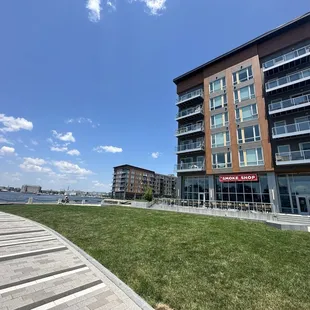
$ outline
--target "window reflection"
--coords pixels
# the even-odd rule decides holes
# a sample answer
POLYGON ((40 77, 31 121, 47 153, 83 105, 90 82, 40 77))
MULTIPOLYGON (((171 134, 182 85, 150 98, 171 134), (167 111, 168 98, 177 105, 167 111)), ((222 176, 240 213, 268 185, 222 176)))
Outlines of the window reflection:
POLYGON ((216 194, 217 200, 229 201, 250 202, 262 202, 269 203, 270 201, 268 185, 267 176, 265 175, 259 175, 259 182, 239 182, 219 183, 219 176, 215 176, 216 194))
POLYGON ((184 190, 182 194, 183 195, 182 199, 193 199, 198 200, 198 194, 201 193, 205 193, 205 199, 208 200, 209 198, 208 191, 209 193, 209 188, 208 177, 186 177, 184 181, 184 190))

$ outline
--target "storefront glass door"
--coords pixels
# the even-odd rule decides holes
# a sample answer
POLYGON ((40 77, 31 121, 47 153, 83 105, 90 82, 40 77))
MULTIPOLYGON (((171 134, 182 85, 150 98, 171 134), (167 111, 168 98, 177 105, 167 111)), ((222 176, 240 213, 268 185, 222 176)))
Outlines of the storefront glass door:
POLYGON ((310 213, 310 196, 297 196, 298 209, 299 213, 300 214, 305 215, 309 215, 310 213))
POLYGON ((205 193, 199 193, 198 197, 199 201, 198 203, 200 204, 198 205, 202 207, 205 206, 205 193))

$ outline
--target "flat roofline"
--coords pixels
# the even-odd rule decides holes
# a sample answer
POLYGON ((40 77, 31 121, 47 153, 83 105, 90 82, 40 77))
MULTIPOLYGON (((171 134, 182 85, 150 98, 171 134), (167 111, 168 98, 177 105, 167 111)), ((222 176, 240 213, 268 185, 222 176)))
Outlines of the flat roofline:
POLYGON ((115 166, 114 169, 122 168, 127 167, 136 169, 146 171, 151 172, 155 174, 155 172, 148 169, 143 168, 127 164, 122 164, 124 165, 115 166))
POLYGON ((183 74, 174 79, 173 81, 176 85, 183 80, 187 78, 200 71, 201 71, 210 65, 222 60, 239 52, 255 44, 260 43, 278 35, 286 31, 306 22, 310 16, 310 12, 309 12, 292 20, 274 29, 269 31, 242 45, 211 60, 198 67, 183 74))

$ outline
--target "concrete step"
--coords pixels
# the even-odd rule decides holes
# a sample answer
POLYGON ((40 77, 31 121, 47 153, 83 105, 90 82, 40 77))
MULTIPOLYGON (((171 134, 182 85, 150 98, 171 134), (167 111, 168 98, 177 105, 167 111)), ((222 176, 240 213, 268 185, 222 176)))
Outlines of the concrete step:
POLYGON ((310 216, 299 215, 281 214, 277 214, 276 216, 278 220, 279 221, 281 222, 294 223, 306 225, 309 225, 310 227, 310 216))

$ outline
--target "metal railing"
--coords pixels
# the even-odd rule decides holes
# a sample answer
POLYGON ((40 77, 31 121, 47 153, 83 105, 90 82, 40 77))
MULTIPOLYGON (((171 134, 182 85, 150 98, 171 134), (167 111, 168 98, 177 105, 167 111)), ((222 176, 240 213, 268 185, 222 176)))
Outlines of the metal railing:
POLYGON ((298 97, 292 98, 274 103, 269 104, 268 109, 269 109, 269 113, 272 112, 274 112, 278 110, 293 108, 296 107, 297 109, 299 105, 307 103, 310 103, 310 94, 306 94, 308 95, 303 95, 298 97))
POLYGON ((303 47, 298 49, 294 51, 292 51, 283 55, 278 56, 275 58, 264 63, 263 64, 263 69, 269 69, 272 67, 283 64, 284 63, 289 62, 294 60, 308 55, 309 53, 310 55, 310 45, 303 47))
POLYGON ((193 162, 189 163, 181 163, 176 165, 176 170, 179 171, 184 171, 188 170, 193 171, 199 171, 204 170, 205 165, 204 162, 193 162))
POLYGON ((269 203, 257 202, 245 202, 223 201, 208 201, 188 199, 156 199, 156 203, 166 205, 172 207, 184 207, 203 208, 219 210, 243 211, 254 212, 270 213, 274 212, 273 204, 269 203))
POLYGON ((177 100, 176 105, 180 104, 181 103, 197 97, 202 97, 203 99, 204 94, 202 89, 197 89, 199 90, 195 90, 187 93, 178 97, 177 100))
POLYGON ((219 169, 230 168, 232 167, 232 163, 230 162, 226 162, 228 163, 222 163, 212 164, 212 168, 215 169, 219 169))
POLYGON ((203 110, 202 105, 200 105, 195 107, 194 107, 183 110, 182 110, 176 114, 176 119, 182 118, 197 114, 203 113, 203 110))
POLYGON ((255 93, 251 94, 249 93, 248 97, 241 98, 240 96, 240 98, 236 98, 234 101, 234 103, 238 103, 243 101, 255 98, 255 93))
POLYGON ((310 161, 310 150, 301 150, 297 151, 289 152, 276 153, 276 162, 277 164, 285 162, 292 162, 292 164, 296 164, 296 161, 310 161))
POLYGON ((204 146, 204 143, 201 141, 196 142, 187 144, 180 145, 176 147, 176 152, 181 152, 197 150, 203 150, 204 146))
POLYGON ((237 80, 239 81, 235 81, 234 80, 233 85, 236 85, 243 82, 247 81, 251 79, 253 79, 253 75, 248 75, 247 77, 237 80))
POLYGON ((310 121, 304 121, 306 122, 295 123, 287 125, 280 126, 274 127, 272 129, 272 135, 275 137, 279 135, 283 135, 296 133, 304 131, 309 131, 310 129, 310 121))
POLYGON ((310 79, 310 68, 307 68, 307 69, 285 76, 275 80, 270 81, 265 84, 266 88, 267 91, 271 91, 271 90, 279 88, 280 86, 284 86, 287 84, 292 85, 290 84, 294 84, 302 80, 305 80, 310 79))
POLYGON ((210 127, 212 129, 214 129, 227 126, 228 124, 229 126, 229 121, 225 121, 220 124, 211 124, 210 127))
POLYGON ((241 122, 253 120, 258 118, 258 113, 255 113, 248 117, 243 117, 243 115, 241 119, 241 117, 237 118, 236 117, 236 122, 241 122))
POLYGON ((198 123, 200 124, 194 124, 182 127, 181 127, 177 130, 176 131, 176 135, 180 135, 192 132, 199 131, 203 131, 204 129, 204 124, 198 123))

